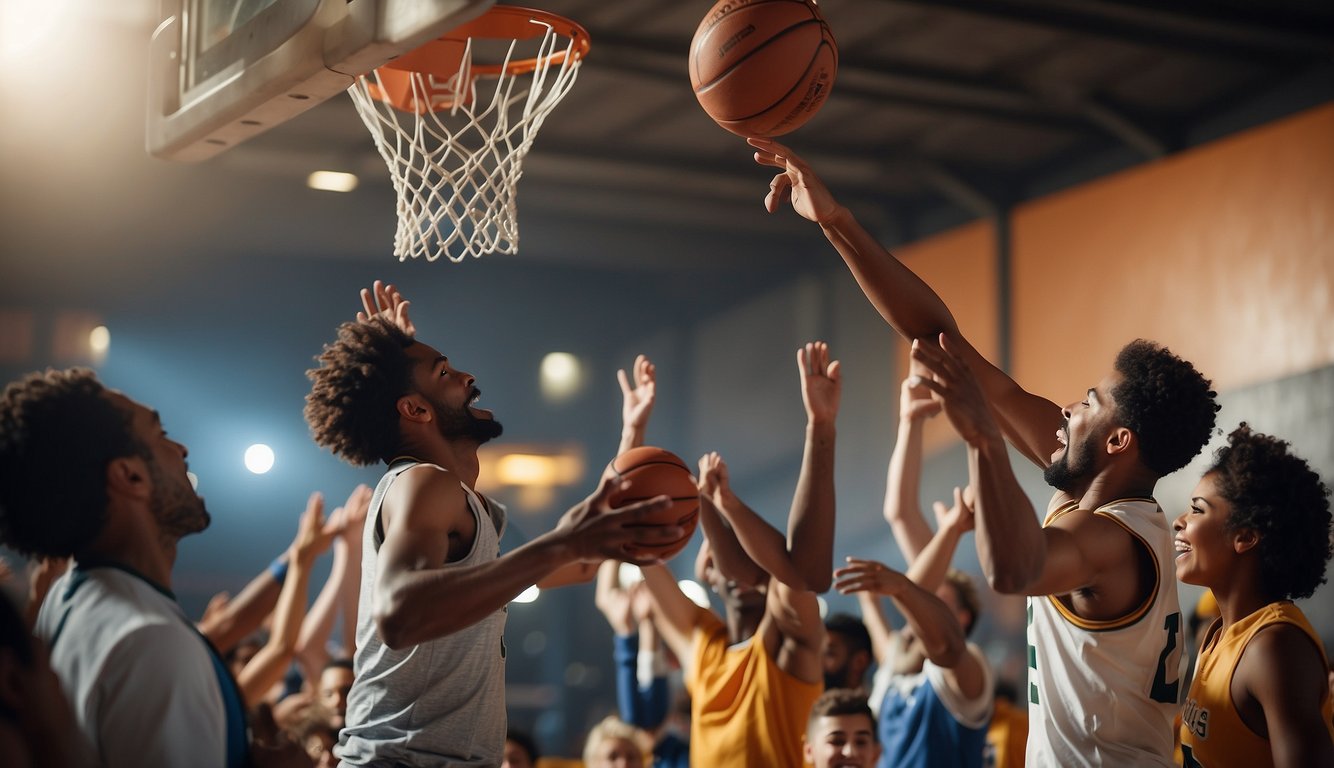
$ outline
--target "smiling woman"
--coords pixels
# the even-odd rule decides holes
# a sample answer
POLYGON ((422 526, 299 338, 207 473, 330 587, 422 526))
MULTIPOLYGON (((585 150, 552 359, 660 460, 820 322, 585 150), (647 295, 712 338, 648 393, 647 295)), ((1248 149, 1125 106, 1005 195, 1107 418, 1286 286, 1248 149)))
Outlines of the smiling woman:
POLYGON ((1334 764, 1334 702, 1324 681, 1328 665, 1319 636, 1292 599, 1311 596, 1321 583, 1331 554, 1329 490, 1305 460, 1291 454, 1287 442, 1254 432, 1244 422, 1233 433, 1193 492, 1190 508, 1175 520, 1176 572, 1182 581, 1210 588, 1222 613, 1205 635, 1183 717, 1182 748, 1186 766, 1215 765, 1334 764))

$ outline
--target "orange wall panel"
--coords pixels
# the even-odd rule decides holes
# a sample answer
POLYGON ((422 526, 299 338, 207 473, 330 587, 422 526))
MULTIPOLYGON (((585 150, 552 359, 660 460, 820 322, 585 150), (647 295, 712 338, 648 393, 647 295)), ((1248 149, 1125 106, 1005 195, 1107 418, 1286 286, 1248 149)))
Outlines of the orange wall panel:
MULTIPOLYGON (((990 221, 981 220, 896 249, 895 255, 940 294, 953 313, 963 333, 985 357, 996 361, 999 339, 997 321, 998 311, 994 227, 990 221)), ((931 420, 925 434, 924 449, 929 456, 957 439, 944 417, 931 420)), ((905 376, 908 370, 908 344, 899 339, 895 350, 896 371, 905 376)))
POLYGON ((1282 377, 1334 363, 1334 105, 1328 105, 1174 156, 1023 205, 1013 215, 1014 372, 1018 381, 1032 391, 1065 403, 1108 372, 1117 349, 1140 336, 1165 344, 1194 363, 1223 391, 1282 377))

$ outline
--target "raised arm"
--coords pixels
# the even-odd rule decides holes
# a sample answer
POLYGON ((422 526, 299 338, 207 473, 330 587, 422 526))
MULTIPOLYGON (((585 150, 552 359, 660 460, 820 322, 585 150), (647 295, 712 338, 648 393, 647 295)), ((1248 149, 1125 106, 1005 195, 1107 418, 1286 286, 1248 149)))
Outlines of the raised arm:
MULTIPOLYGON (((345 607, 344 598, 350 584, 359 591, 360 570, 361 536, 372 493, 367 485, 358 485, 352 492, 345 503, 331 514, 323 534, 333 541, 333 561, 329 576, 302 623, 297 648, 297 657, 306 680, 316 680, 329 659, 328 643, 339 608, 345 607)), ((351 614, 345 614, 343 619, 345 628, 350 625, 355 629, 355 607, 351 614)), ((354 644, 342 646, 342 655, 350 657, 354 644)))
POLYGON ((415 337, 415 326, 409 316, 410 301, 404 298, 395 286, 375 280, 371 289, 361 289, 360 293, 363 309, 357 312, 356 317, 359 322, 367 322, 372 318, 378 316, 395 325, 410 337, 415 337))
POLYGON ((1055 404, 1024 391, 1005 373, 988 362, 961 336, 956 320, 935 291, 885 249, 856 220, 847 208, 840 206, 808 164, 788 148, 769 139, 750 139, 756 162, 778 169, 765 200, 766 209, 773 212, 787 200, 798 214, 820 225, 825 235, 845 261, 861 289, 885 320, 906 339, 935 338, 942 332, 958 342, 965 359, 977 371, 989 400, 998 411, 1006 436, 1030 459, 1044 468, 1049 462, 1055 432, 1061 423, 1060 409, 1055 404))
POLYGON ((627 588, 620 585, 620 565, 617 561, 607 560, 598 569, 595 603, 613 628, 618 707, 621 719, 640 728, 651 729, 658 727, 667 712, 667 694, 665 679, 656 669, 658 636, 650 616, 652 599, 642 581, 627 588), (639 673, 642 666, 653 670, 647 680, 639 673))
POLYGON ((867 629, 871 639, 873 656, 878 664, 886 664, 893 646, 895 630, 889 620, 882 605, 880 595, 867 591, 857 591, 856 595, 862 616, 862 620, 867 629))
POLYGON ((288 572, 274 613, 272 630, 268 641, 245 666, 237 677, 237 683, 247 708, 252 708, 262 700, 266 692, 281 680, 296 651, 299 631, 306 612, 310 570, 315 559, 329 543, 328 537, 322 536, 323 520, 323 500, 321 494, 313 492, 300 519, 297 534, 288 550, 288 572))
MULTIPOLYGON (((743 557, 757 568, 762 577, 756 584, 766 584, 771 577, 796 589, 807 590, 805 578, 788 549, 787 539, 739 498, 730 487, 726 465, 716 452, 701 458, 701 477, 714 478, 711 485, 712 491, 706 504, 719 513, 727 531, 734 532, 743 557)), ((725 538, 716 547, 711 536, 710 543, 714 548, 714 564, 731 579, 743 581, 733 566, 727 566, 727 558, 723 557, 725 538)), ((705 517, 706 511, 702 503, 701 518, 705 517)), ((753 578, 753 574, 747 573, 747 578, 753 578)))
POLYGON ((943 584, 959 541, 963 535, 975 527, 975 517, 971 506, 972 498, 971 489, 962 490, 955 486, 953 506, 947 509, 939 502, 935 503, 936 513, 941 524, 919 556, 911 565, 906 575, 917 585, 932 593, 943 584))
POLYGON ((836 587, 843 594, 866 592, 889 597, 903 614, 912 630, 921 641, 927 658, 939 667, 950 668, 958 664, 966 652, 963 630, 950 608, 934 594, 923 589, 906 576, 878 562, 848 557, 846 566, 835 571, 836 587))
POLYGON ((551 572, 577 561, 599 562, 610 557, 643 564, 657 562, 655 557, 643 554, 650 546, 677 540, 683 533, 679 526, 645 526, 645 518, 671 503, 665 496, 613 510, 607 500, 621 486, 605 477, 593 494, 567 512, 555 529, 490 562, 474 566, 438 565, 447 559, 449 536, 472 523, 464 491, 456 477, 440 470, 423 466, 406 471, 391 487, 382 512, 386 536, 380 550, 373 599, 375 619, 382 640, 392 648, 402 648, 447 635, 474 624, 509 603, 519 593, 551 572))
MULTIPOLYGON (((715 451, 700 457, 698 481, 700 510, 699 517, 714 565, 726 578, 753 588, 758 588, 768 583, 769 573, 752 559, 740 542, 736 533, 720 511, 715 501, 724 488, 728 488, 726 465, 715 451)), ((778 541, 771 546, 782 545, 781 535, 770 527, 772 538, 778 541)), ((739 498, 735 503, 740 504, 739 498)))
POLYGON ((1133 558, 1133 541, 1117 523, 1097 515, 1066 515, 1045 528, 1038 521, 1034 510, 1014 475, 1000 430, 967 363, 957 354, 957 346, 942 334, 938 344, 914 341, 912 355, 931 372, 919 380, 942 402, 943 410, 968 447, 970 482, 975 494, 976 543, 980 564, 991 587, 1000 593, 1036 595, 1064 594, 1089 585, 1100 571, 1133 558))
POLYGON ((698 614, 701 609, 682 592, 672 572, 662 565, 642 567, 646 588, 651 598, 653 620, 663 641, 687 671, 692 659, 693 634, 698 614))
POLYGON ((888 467, 883 513, 892 530, 895 540, 910 567, 932 538, 933 533, 922 513, 919 502, 922 461, 924 422, 940 412, 940 405, 924 387, 911 385, 907 377, 901 386, 898 434, 888 467))
POLYGON ((622 423, 623 427, 617 455, 630 449, 643 445, 647 426, 655 400, 656 390, 656 367, 642 354, 636 357, 629 377, 624 369, 618 370, 617 375, 623 398, 622 423))
MULTIPOLYGON (((835 454, 835 423, 841 398, 841 368, 839 362, 831 360, 828 345, 823 342, 811 342, 798 351, 797 360, 807 421, 802 464, 788 522, 788 546, 792 560, 803 580, 805 588, 817 592, 827 591, 832 581, 835 516, 834 464, 835 454)), ((791 584, 795 589, 803 586, 791 584)))

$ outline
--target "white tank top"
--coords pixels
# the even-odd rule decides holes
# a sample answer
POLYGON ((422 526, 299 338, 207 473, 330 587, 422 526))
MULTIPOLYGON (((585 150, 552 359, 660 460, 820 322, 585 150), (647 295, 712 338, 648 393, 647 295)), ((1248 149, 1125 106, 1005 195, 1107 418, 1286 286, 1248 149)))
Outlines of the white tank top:
MULTIPOLYGON (((354 661, 355 680, 348 696, 346 726, 341 732, 336 753, 345 765, 466 766, 498 766, 502 761, 507 722, 504 689, 504 644, 505 608, 454 634, 395 651, 382 643, 373 617, 372 598, 383 529, 380 518, 383 499, 393 480, 419 463, 405 460, 392 465, 377 486, 365 521, 362 572, 354 661)), ((444 567, 476 566, 497 559, 506 518, 503 505, 484 499, 463 484, 476 529, 473 545, 465 557, 444 567)), ((450 610, 446 602, 432 609, 450 610)))
MULTIPOLYGON (((1165 516, 1153 499, 1130 499, 1111 502, 1093 511, 1121 525, 1143 545, 1151 557, 1155 576, 1154 587, 1144 602, 1127 615, 1114 620, 1094 621, 1077 617, 1053 595, 1028 597, 1029 734, 1026 763, 1031 766, 1174 766, 1172 728, 1180 697, 1180 666, 1183 639, 1173 559, 1172 535, 1165 516)), ((1077 508, 1074 502, 1050 512, 1044 526, 1077 508)))

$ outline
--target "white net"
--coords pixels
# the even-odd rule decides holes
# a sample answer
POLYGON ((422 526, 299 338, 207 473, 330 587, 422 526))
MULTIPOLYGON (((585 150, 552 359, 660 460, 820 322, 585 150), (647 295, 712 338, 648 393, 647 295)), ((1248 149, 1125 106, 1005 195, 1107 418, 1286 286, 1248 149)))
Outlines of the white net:
POLYGON ((513 254, 518 248, 516 185, 522 173, 522 162, 547 115, 572 87, 581 61, 573 40, 560 35, 548 23, 532 20, 547 29, 539 42, 534 70, 518 75, 508 73, 519 40, 511 41, 498 75, 474 76, 474 40, 467 40, 458 71, 447 79, 416 71, 410 76, 412 112, 402 111, 374 95, 387 91, 378 70, 358 78, 348 92, 388 166, 397 197, 397 226, 394 251, 399 260, 422 257, 433 262, 442 255, 455 262, 492 253, 513 254))

